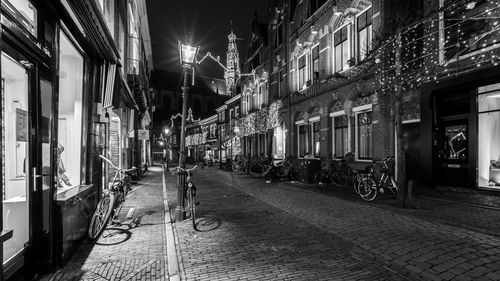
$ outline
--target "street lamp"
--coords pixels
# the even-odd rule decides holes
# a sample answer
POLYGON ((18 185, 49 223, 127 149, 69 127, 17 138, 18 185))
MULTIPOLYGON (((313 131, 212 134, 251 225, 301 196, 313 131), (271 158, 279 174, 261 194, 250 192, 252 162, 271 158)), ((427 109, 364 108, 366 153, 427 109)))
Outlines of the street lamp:
MULTIPOLYGON (((182 93, 183 102, 182 109, 181 131, 180 142, 180 156, 179 165, 181 168, 185 168, 186 159, 185 150, 185 132, 187 109, 188 89, 189 91, 188 80, 188 73, 194 66, 199 48, 179 41, 178 45, 180 57, 180 62, 183 69, 184 81, 183 80, 182 93)), ((178 190, 177 206, 175 211, 176 221, 179 222, 185 219, 184 200, 184 188, 186 174, 180 171, 178 174, 177 186, 178 190)))

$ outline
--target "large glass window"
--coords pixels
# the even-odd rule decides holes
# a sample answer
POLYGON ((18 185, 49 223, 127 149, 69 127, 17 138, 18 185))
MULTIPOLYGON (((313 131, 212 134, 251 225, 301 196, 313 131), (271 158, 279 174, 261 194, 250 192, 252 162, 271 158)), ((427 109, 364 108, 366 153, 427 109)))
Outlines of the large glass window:
POLYGON ((362 60, 366 57, 367 52, 371 51, 372 35, 372 8, 370 8, 360 15, 357 19, 358 41, 358 51, 359 59, 362 60))
POLYGON ((61 31, 60 42, 59 91, 58 138, 57 158, 58 168, 58 179, 57 183, 59 190, 64 190, 81 184, 81 160, 82 120, 83 73, 83 57, 65 34, 61 31))
POLYGON ((350 23, 334 33, 334 41, 335 63, 335 72, 341 72, 349 67, 348 62, 350 54, 349 37, 348 31, 349 33, 350 23))
POLYGON ((319 158, 320 156, 320 123, 319 121, 317 122, 313 122, 311 125, 312 134, 313 154, 314 158, 319 158))
POLYGON ((2 137, 2 187, 3 209, 3 229, 13 230, 13 237, 3 244, 3 263, 7 261, 23 249, 25 244, 29 241, 29 200, 29 182, 28 178, 30 158, 29 111, 28 99, 29 95, 28 74, 22 65, 2 52, 1 59, 1 97, 2 113, 1 117, 2 123, 1 129, 2 137))
POLYGON ((348 119, 347 115, 340 116, 334 117, 333 124, 334 122, 334 157, 344 157, 348 150, 348 119))
POLYGON ((479 113, 478 120, 478 140, 480 144, 478 146, 478 185, 481 187, 500 188, 500 104, 500 84, 496 84, 496 90, 481 94, 478 97, 478 109, 479 113))
POLYGON ((274 129, 273 140, 273 148, 272 152, 274 159, 283 159, 284 157, 284 147, 285 143, 284 139, 285 137, 283 127, 279 126, 274 129))
POLYGON ((373 156, 372 132, 372 111, 362 112, 357 114, 357 129, 358 159, 371 159, 373 156))

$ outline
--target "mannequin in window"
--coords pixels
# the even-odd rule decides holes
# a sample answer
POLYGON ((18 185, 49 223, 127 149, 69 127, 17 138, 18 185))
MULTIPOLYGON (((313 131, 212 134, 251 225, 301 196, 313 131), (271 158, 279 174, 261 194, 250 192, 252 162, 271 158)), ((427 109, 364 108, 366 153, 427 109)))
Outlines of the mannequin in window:
POLYGON ((64 147, 60 144, 58 144, 57 152, 58 178, 58 188, 62 188, 66 187, 63 185, 70 186, 71 186, 68 175, 67 176, 66 172, 61 156, 64 150, 64 147))

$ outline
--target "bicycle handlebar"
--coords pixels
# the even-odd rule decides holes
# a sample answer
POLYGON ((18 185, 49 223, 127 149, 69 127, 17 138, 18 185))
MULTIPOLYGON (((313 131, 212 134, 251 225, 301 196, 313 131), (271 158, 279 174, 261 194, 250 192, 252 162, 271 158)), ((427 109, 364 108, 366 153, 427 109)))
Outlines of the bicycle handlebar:
POLYGON ((171 172, 172 174, 179 173, 181 171, 189 173, 194 171, 198 166, 199 165, 195 165, 193 168, 189 169, 183 168, 179 166, 173 168, 172 172, 171 172))
POLYGON ((112 166, 110 167, 112 167, 118 171, 125 172, 130 172, 135 170, 136 168, 134 167, 130 169, 125 169, 116 167, 112 162, 112 161, 105 157, 106 156, 100 155, 98 156, 109 164, 112 166))

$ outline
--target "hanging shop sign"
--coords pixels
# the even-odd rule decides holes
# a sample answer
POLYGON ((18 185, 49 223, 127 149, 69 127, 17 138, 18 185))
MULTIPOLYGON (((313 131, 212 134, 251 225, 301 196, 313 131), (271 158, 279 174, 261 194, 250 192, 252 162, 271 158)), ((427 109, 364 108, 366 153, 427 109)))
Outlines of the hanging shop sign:
POLYGON ((138 130, 138 139, 141 140, 149 140, 149 130, 138 130))

